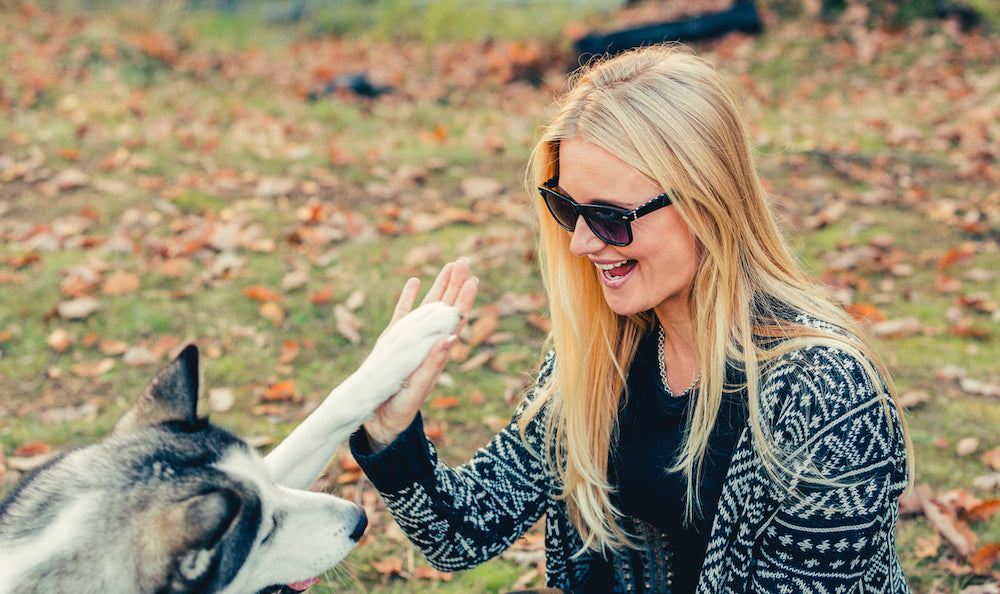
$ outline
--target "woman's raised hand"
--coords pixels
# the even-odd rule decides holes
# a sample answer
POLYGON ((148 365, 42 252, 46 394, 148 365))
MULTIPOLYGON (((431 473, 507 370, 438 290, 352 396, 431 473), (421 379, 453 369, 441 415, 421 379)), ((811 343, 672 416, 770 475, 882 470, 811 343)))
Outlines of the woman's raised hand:
MULTIPOLYGON (((441 341, 433 348, 419 368, 408 378, 407 383, 400 391, 376 409, 374 418, 363 424, 374 452, 392 441, 412 423, 421 405, 428 398, 447 362, 454 337, 441 341)), ((442 268, 421 304, 439 301, 457 307, 463 319, 456 331, 457 335, 474 302, 478 287, 478 278, 469 276, 469 262, 464 257, 447 264, 442 268)), ((405 284, 395 307, 389 327, 412 310, 420 287, 420 279, 410 278, 405 284)))

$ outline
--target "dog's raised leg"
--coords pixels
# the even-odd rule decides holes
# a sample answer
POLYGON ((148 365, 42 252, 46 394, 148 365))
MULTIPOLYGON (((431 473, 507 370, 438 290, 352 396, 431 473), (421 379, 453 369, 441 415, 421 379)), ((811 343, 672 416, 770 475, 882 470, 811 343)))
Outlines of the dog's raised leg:
POLYGON ((455 331, 460 320, 459 311, 454 307, 436 302, 418 308, 406 315, 385 332, 376 343, 371 353, 358 370, 332 391, 320 406, 264 459, 275 482, 291 488, 304 489, 320 474, 341 442, 345 439, 362 423, 372 417, 376 408, 397 392, 404 382, 423 361, 437 342, 455 331))

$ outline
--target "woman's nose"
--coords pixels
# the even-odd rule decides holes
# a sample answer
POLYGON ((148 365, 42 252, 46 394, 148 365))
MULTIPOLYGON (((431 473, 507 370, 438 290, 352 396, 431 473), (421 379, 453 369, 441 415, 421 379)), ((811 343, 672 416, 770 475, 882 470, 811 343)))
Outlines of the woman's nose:
POLYGON ((581 257, 597 252, 604 247, 605 243, 593 233, 593 232, 582 216, 577 218, 575 229, 572 233, 570 248, 571 252, 576 256, 581 257))

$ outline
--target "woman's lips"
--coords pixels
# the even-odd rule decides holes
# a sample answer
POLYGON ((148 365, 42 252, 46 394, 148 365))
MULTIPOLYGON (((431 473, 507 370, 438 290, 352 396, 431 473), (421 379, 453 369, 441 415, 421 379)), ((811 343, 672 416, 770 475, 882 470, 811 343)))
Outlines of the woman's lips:
POLYGON ((624 260, 604 263, 594 262, 595 267, 600 271, 600 275, 605 285, 613 288, 622 285, 631 274, 637 266, 637 261, 626 259, 624 260))

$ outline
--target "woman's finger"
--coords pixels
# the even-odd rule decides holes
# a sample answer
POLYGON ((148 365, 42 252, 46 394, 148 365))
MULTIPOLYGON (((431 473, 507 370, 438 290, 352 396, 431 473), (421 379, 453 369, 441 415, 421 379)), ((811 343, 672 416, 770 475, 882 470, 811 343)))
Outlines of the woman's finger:
POLYGON ((421 302, 421 305, 435 301, 439 301, 449 283, 454 263, 447 263, 441 270, 435 279, 430 289, 421 302))
POLYGON ((403 289, 394 309, 389 325, 390 326, 403 317, 412 310, 421 283, 418 278, 412 277, 404 285, 403 289))
POLYGON ((477 294, 479 281, 477 277, 469 277, 461 286, 458 291, 453 304, 459 311, 461 318, 459 325, 455 330, 455 334, 458 334, 468 319, 471 310, 477 294))
POLYGON ((452 263, 452 268, 449 276, 448 281, 440 300, 441 301, 450 305, 455 305, 460 291, 468 279, 469 275, 469 263, 467 258, 461 257, 452 263))

